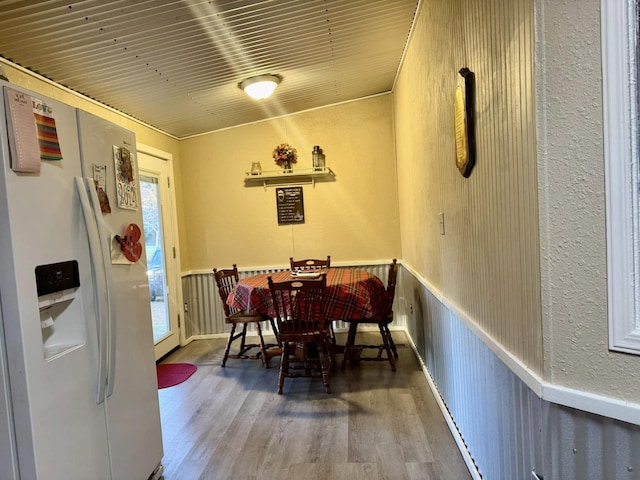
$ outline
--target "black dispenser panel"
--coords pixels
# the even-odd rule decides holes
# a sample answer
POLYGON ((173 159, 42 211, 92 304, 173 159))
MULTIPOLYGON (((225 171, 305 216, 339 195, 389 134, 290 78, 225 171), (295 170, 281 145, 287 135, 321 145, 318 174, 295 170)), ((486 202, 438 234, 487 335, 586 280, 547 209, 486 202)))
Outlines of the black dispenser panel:
POLYGON ((75 259, 68 261, 45 265, 40 265, 35 268, 35 272, 38 296, 41 296, 66 290, 80 287, 78 263, 75 259))

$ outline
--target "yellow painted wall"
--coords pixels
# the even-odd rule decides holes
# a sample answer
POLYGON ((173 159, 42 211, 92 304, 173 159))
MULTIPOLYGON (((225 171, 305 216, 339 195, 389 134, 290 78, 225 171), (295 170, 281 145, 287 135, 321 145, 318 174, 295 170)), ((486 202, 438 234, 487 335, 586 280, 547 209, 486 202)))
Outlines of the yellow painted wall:
POLYGON ((37 76, 15 67, 11 63, 3 61, 1 63, 10 82, 46 96, 97 115, 135 132, 137 142, 142 143, 172 154, 174 161, 174 174, 177 181, 175 182, 179 187, 179 141, 171 136, 164 134, 114 110, 103 106, 53 83, 44 81, 37 76))
POLYGON ((290 255, 299 258, 332 256, 332 262, 388 260, 400 256, 396 171, 392 122, 392 95, 381 96, 309 111, 276 119, 219 131, 181 141, 184 232, 181 231, 181 254, 183 271, 205 271, 214 267, 225 268, 236 262, 239 267, 287 265, 290 255), (303 186, 305 224, 278 226, 275 188, 258 186, 245 187, 244 178, 252 163, 259 160, 264 170, 278 170, 271 156, 274 146, 285 141, 297 148, 299 159, 294 168, 311 168, 311 152, 314 145, 320 145, 325 152, 327 165, 335 172, 335 180, 303 186))
POLYGON ((332 255, 334 262, 389 260, 400 255, 395 153, 392 126, 392 95, 384 95, 220 131, 180 141, 110 109, 3 61, 4 72, 11 82, 41 94, 95 114, 135 132, 137 141, 173 155, 182 271, 209 270, 215 265, 228 266, 235 262, 242 266, 286 265, 289 256, 302 257, 332 255), (302 225, 282 226, 277 225, 275 188, 245 187, 243 180, 253 161, 260 161, 264 170, 280 168, 273 163, 271 153, 276 144, 287 141, 298 149, 299 159, 294 168, 310 167, 312 145, 321 145, 327 157, 327 164, 336 174, 334 181, 303 186, 306 222, 302 225))
POLYGON ((96 102, 87 99, 53 83, 42 81, 36 76, 13 67, 8 63, 2 62, 6 75, 11 82, 57 100, 97 115, 135 132, 137 141, 172 154, 175 160, 179 157, 178 140, 168 135, 164 134, 114 110, 102 106, 96 102))
POLYGON ((422 3, 394 92, 401 229, 403 262, 418 273, 447 302, 536 373, 543 371, 540 267, 535 109, 533 4, 531 0, 498 1, 434 0, 422 3), (464 178, 455 167, 454 96, 458 72, 463 66, 475 71, 477 163, 469 178, 464 178), (439 216, 442 212, 445 219, 445 235, 440 235, 439 216))

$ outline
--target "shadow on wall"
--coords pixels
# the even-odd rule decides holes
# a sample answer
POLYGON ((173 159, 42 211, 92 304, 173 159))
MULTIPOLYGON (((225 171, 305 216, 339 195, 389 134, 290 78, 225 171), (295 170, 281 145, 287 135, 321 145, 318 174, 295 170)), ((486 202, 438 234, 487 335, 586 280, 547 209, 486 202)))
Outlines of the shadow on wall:
POLYGON ((407 308, 407 329, 416 347, 418 353, 423 362, 429 366, 433 366, 434 355, 432 314, 433 315, 438 313, 430 309, 438 308, 437 304, 429 304, 429 293, 422 284, 411 275, 407 274, 404 278, 403 283, 405 286, 405 296, 407 308))
MULTIPOLYGON (((412 274, 404 268, 399 269, 399 276, 400 280, 398 284, 400 288, 396 290, 396 299, 401 298, 404 300, 403 310, 407 331, 421 358, 424 360, 424 354, 425 348, 423 331, 424 327, 423 317, 424 313, 423 303, 420 293, 421 285, 416 280, 412 274)), ((394 310, 397 306, 397 314, 400 310, 400 305, 395 305, 394 310)))
POLYGON ((426 347, 424 329, 425 331, 425 312, 420 285, 415 285, 413 289, 413 313, 410 318, 410 323, 413 325, 411 329, 414 342, 419 353, 423 361, 425 361, 425 357, 426 347))

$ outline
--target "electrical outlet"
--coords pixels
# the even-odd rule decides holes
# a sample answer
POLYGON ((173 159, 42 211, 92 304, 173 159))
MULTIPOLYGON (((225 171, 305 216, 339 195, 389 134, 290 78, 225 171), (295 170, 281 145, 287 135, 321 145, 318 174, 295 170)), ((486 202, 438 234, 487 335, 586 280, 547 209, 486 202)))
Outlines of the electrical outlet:
POLYGON ((413 305, 411 304, 410 303, 409 308, 410 314, 413 315, 413 305))
POLYGON ((444 213, 439 213, 439 219, 440 235, 445 235, 445 224, 444 213))

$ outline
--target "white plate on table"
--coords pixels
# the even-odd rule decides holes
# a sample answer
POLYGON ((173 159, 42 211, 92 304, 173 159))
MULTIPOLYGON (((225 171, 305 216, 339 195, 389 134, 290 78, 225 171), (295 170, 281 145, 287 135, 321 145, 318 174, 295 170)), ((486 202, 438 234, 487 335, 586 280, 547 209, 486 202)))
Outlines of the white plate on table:
POLYGON ((292 270, 291 275, 298 278, 319 278, 321 274, 320 272, 316 272, 310 271, 311 272, 301 271, 293 271, 292 270))

